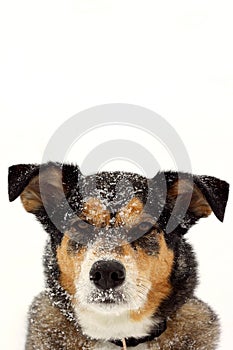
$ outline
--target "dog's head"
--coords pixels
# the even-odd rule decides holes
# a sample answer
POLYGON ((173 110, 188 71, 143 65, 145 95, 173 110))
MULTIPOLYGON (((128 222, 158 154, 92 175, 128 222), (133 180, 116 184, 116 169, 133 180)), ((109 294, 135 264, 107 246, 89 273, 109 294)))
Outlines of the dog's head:
POLYGON ((53 257, 53 267, 46 268, 49 284, 53 279, 67 292, 71 299, 74 311, 84 333, 94 338, 103 339, 144 336, 155 323, 160 321, 168 316, 191 296, 196 284, 196 261, 190 245, 182 238, 188 229, 199 219, 207 216, 213 211, 217 218, 222 221, 228 196, 228 184, 216 178, 207 176, 193 176, 184 173, 168 172, 159 172, 152 180, 136 174, 120 172, 104 172, 88 176, 83 176, 77 166, 50 163, 41 165, 17 165, 9 168, 9 196, 11 202, 20 195, 23 205, 27 211, 34 214, 50 235, 51 247, 50 253, 53 257))

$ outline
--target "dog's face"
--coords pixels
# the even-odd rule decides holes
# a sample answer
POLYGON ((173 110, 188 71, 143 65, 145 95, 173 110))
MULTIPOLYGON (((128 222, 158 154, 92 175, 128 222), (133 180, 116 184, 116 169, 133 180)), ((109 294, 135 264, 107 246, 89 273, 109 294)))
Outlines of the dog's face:
POLYGON ((158 173, 152 180, 136 174, 117 172, 106 172, 84 177, 76 166, 49 163, 40 167, 33 165, 11 166, 9 176, 9 188, 10 200, 14 200, 19 194, 26 210, 36 215, 50 235, 58 273, 52 277, 56 279, 61 287, 70 295, 75 313, 84 333, 96 339, 103 339, 145 336, 152 326, 168 316, 192 294, 196 283, 196 262, 190 246, 185 242, 183 236, 187 231, 199 218, 208 216, 213 210, 218 219, 223 220, 228 193, 228 184, 213 177, 193 177, 187 174, 180 174, 170 172, 158 173), (168 232, 169 223, 173 224, 173 229, 168 232))

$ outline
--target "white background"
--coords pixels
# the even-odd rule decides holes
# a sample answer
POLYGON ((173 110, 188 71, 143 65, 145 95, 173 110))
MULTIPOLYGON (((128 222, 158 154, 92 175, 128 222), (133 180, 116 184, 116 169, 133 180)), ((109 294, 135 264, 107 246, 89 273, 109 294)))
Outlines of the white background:
MULTIPOLYGON (((41 258, 46 235, 33 216, 26 213, 18 200, 10 204, 7 197, 7 166, 18 163, 40 162, 46 145, 49 139, 62 122, 83 109, 105 103, 120 102, 136 104, 152 109, 166 119, 176 130, 185 144, 190 156, 194 173, 213 175, 232 182, 232 160, 233 66, 232 35, 233 31, 232 12, 232 1, 197 0, 193 1, 86 0, 26 1, 7 0, 1 2, 0 16, 1 54, 0 82, 1 86, 0 114, 1 118, 1 232, 1 330, 0 349, 20 350, 24 348, 27 309, 33 297, 42 289, 43 281, 41 258)), ((233 249, 232 220, 232 197, 230 197, 224 224, 220 223, 213 215, 200 223, 189 232, 188 239, 194 243, 200 265, 200 286, 197 291, 198 296, 209 303, 221 316, 222 328, 221 349, 228 350, 232 348, 233 310, 232 296, 233 292, 232 275, 233 249)), ((72 153, 72 161, 78 161, 86 149, 77 147, 77 157, 72 153)), ((161 162, 164 168, 168 168, 170 164, 161 162)), ((156 155, 156 150, 150 150, 156 155)))

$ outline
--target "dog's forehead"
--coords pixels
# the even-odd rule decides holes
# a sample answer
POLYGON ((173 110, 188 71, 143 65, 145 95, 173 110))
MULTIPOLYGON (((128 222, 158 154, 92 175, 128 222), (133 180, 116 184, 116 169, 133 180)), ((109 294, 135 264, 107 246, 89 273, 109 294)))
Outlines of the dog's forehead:
MULTIPOLYGON (((79 188, 84 203, 90 200, 90 198, 94 198, 112 213, 119 211, 122 208, 134 198, 138 198, 139 202, 145 203, 147 195, 148 186, 147 183, 147 179, 141 175, 123 172, 103 172, 92 175, 86 176, 80 181, 79 188)), ((93 205, 97 203, 93 201, 93 205)))

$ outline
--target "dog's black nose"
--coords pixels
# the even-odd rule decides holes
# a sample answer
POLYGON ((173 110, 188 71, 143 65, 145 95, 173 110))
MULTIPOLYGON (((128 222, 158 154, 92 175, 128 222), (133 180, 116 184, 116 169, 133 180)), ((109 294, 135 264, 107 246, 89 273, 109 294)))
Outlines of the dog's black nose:
POLYGON ((115 260, 100 260, 93 264, 93 265, 90 271, 90 280, 95 284, 97 288, 105 290, 112 288, 115 288, 119 286, 124 282, 125 278, 125 269, 123 265, 119 262, 115 260))

